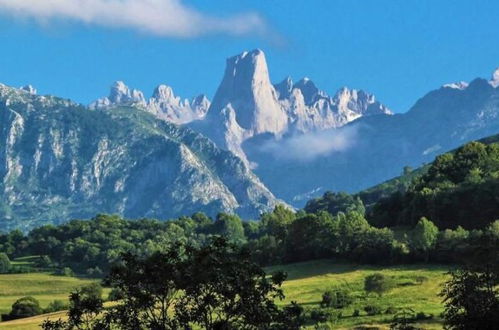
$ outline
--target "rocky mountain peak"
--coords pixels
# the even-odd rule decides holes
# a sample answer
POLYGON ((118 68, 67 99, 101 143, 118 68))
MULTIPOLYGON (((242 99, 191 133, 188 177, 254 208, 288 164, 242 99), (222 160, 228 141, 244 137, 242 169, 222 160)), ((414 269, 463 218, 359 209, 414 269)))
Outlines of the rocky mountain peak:
POLYGON ((109 96, 108 98, 111 103, 115 104, 134 103, 141 104, 145 104, 145 98, 142 92, 138 90, 134 89, 130 89, 123 81, 116 81, 111 87, 109 96))
POLYGON ((257 133, 271 132, 272 133, 279 133, 286 129, 287 123, 286 113, 281 108, 277 99, 277 93, 270 81, 265 55, 261 50, 257 49, 249 52, 244 52, 227 60, 224 76, 211 105, 208 116, 217 120, 222 110, 231 105, 235 112, 237 123, 242 128, 257 133))
POLYGON ((27 92, 32 95, 36 95, 37 94, 37 90, 31 85, 28 85, 21 87, 21 90, 23 90, 27 92))
POLYGON ((274 85, 274 89, 275 88, 279 95, 279 99, 286 99, 290 97, 293 87, 293 83, 292 78, 289 76, 279 83, 274 85))
POLYGON ((318 98, 326 96, 324 92, 318 89, 314 82, 307 77, 305 77, 299 81, 292 87, 300 90, 304 98, 306 104, 309 105, 315 102, 318 98))
POLYGON ((152 97, 159 100, 170 100, 175 98, 172 87, 162 84, 158 86, 157 86, 154 91, 152 97))

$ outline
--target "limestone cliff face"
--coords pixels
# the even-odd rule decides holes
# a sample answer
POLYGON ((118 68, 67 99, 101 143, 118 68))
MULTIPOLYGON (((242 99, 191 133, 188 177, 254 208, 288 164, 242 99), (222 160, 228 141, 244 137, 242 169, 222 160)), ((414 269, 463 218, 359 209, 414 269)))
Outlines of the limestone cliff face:
POLYGON ((87 218, 99 213, 118 213, 130 218, 149 217, 164 219, 201 211, 214 215, 218 212, 236 212, 245 217, 256 217, 260 212, 269 210, 278 202, 270 192, 238 157, 218 148, 209 140, 187 128, 183 128, 159 119, 147 112, 133 107, 110 107, 92 110, 67 100, 45 96, 38 96, 28 91, 0 85, 0 229, 18 228, 27 229, 43 223, 56 223, 75 218, 87 218))

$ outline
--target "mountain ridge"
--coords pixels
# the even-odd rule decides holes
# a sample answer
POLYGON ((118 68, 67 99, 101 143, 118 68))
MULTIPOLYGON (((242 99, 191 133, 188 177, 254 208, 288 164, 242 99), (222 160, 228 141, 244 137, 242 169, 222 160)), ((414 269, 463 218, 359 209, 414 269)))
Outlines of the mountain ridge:
POLYGON ((74 218, 89 218, 98 213, 117 213, 132 218, 151 217, 164 219, 202 211, 213 216, 220 212, 238 213, 246 218, 256 218, 261 212, 270 210, 279 202, 274 196, 240 159, 228 152, 218 148, 208 139, 186 127, 181 127, 158 119, 152 114, 133 107, 121 107, 92 110, 71 101, 49 96, 38 96, 23 90, 0 85, 0 176, 2 180, 0 184, 0 227, 4 229, 21 228, 26 230, 42 223, 57 223, 74 218))

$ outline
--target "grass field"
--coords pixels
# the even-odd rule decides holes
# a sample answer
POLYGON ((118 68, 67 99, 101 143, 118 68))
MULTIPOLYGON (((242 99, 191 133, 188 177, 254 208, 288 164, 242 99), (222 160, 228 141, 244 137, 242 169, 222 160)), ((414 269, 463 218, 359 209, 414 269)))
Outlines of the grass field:
MULTIPOLYGON (((396 266, 392 267, 357 266, 350 264, 342 264, 324 260, 268 268, 267 271, 283 270, 288 273, 288 279, 283 286, 287 298, 279 304, 284 305, 296 300, 306 308, 318 307, 323 291, 336 287, 348 287, 356 298, 352 306, 342 310, 343 317, 335 324, 330 325, 333 329, 352 328, 358 325, 375 325, 381 328, 388 328, 393 315, 385 315, 367 316, 362 308, 368 304, 381 306, 385 311, 388 307, 409 307, 416 311, 435 315, 435 319, 419 324, 426 329, 442 329, 441 321, 438 316, 442 311, 441 298, 437 296, 442 283, 446 278, 447 268, 443 266, 425 265, 396 266), (397 285, 393 290, 380 297, 374 295, 366 296, 363 290, 363 281, 366 276, 376 272, 381 272, 387 276, 391 276, 397 285), (360 310, 360 317, 351 316, 355 309, 360 310), (417 281, 418 277, 427 278, 420 285, 417 281)), ((31 295, 40 300, 42 307, 46 306, 49 302, 55 299, 67 299, 68 294, 71 289, 87 284, 90 280, 36 273, 30 274, 0 275, 0 310, 4 313, 8 311, 12 302, 22 296, 31 295)), ((48 317, 55 319, 65 315, 64 311, 25 319, 0 323, 0 329, 38 329, 38 325, 48 317)))
MULTIPOLYGON (((0 274, 0 313, 6 313, 10 312, 11 306, 16 300, 24 296, 32 296, 38 299, 42 308, 46 308, 51 301, 58 299, 67 301, 69 293, 74 289, 96 281, 91 279, 82 279, 71 277, 57 276, 46 273, 27 273, 23 274, 0 274)), ((28 319, 5 322, 0 322, 0 329, 38 329, 37 325, 47 318, 47 314, 28 319)), ((108 290, 104 290, 104 296, 108 294, 108 290)))
POLYGON ((324 291, 337 287, 349 288, 357 298, 353 305, 342 310, 343 317, 332 327, 336 328, 351 328, 358 325, 375 325, 388 327, 394 315, 385 315, 367 316, 362 307, 369 305, 379 305, 384 311, 389 307, 406 307, 411 308, 415 311, 434 315, 435 319, 419 324, 426 329, 441 329, 442 325, 439 316, 443 309, 442 300, 438 295, 441 285, 446 279, 449 268, 442 266, 415 265, 390 267, 360 266, 348 264, 341 264, 323 260, 269 268, 268 271, 283 270, 288 273, 288 279, 283 285, 286 298, 282 303, 286 304, 296 300, 306 308, 318 307, 324 291), (380 297, 373 295, 366 296, 363 289, 363 282, 365 277, 377 271, 393 278, 397 286, 392 290, 380 297), (355 309, 360 310, 360 317, 351 316, 355 309), (419 276, 428 279, 420 284, 416 281, 419 276))

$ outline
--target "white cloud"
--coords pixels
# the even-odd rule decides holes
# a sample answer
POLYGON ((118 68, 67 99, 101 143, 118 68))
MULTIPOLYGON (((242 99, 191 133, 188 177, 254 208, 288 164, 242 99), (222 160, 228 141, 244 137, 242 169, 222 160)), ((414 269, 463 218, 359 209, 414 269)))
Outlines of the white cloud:
POLYGON ((181 37, 185 38, 217 33, 233 35, 260 34, 266 33, 267 27, 265 22, 257 13, 243 13, 226 17, 217 17, 208 15, 187 6, 179 0, 0 0, 0 13, 5 13, 21 17, 33 18, 41 22, 46 23, 55 20, 68 20, 82 22, 87 24, 120 28, 129 28, 153 35, 172 37, 181 37))
POLYGON ((270 141, 262 145, 262 151, 270 153, 277 158, 288 160, 309 161, 321 156, 326 156, 336 152, 344 151, 351 147, 355 144, 358 130, 354 127, 346 127, 339 129, 335 129, 293 136, 276 141, 270 141))

